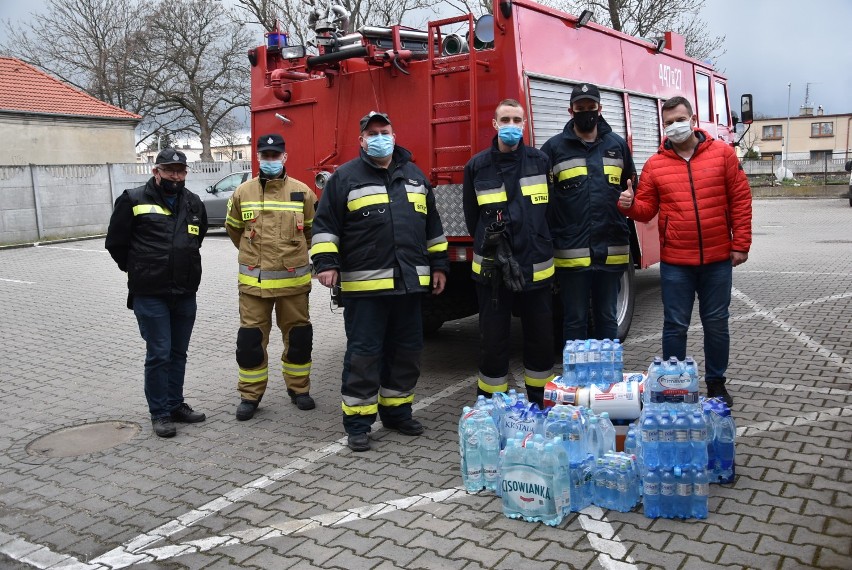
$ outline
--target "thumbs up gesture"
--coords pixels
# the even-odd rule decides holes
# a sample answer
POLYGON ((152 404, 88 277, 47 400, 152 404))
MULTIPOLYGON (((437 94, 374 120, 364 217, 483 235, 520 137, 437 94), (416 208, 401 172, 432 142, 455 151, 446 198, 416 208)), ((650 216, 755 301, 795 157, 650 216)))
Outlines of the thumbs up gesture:
POLYGON ((621 208, 625 209, 629 208, 632 204, 634 199, 633 184, 631 179, 627 179, 627 189, 620 193, 618 204, 621 208))

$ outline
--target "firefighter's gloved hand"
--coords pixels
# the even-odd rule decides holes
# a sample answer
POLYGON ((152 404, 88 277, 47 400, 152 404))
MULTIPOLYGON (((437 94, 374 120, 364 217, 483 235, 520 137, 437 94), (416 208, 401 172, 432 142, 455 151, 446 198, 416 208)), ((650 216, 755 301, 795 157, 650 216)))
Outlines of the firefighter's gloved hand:
POLYGON ((502 274, 503 282, 507 289, 513 292, 519 292, 523 290, 524 284, 524 279, 519 265, 513 256, 507 239, 504 237, 498 246, 496 254, 496 261, 501 270, 502 274))

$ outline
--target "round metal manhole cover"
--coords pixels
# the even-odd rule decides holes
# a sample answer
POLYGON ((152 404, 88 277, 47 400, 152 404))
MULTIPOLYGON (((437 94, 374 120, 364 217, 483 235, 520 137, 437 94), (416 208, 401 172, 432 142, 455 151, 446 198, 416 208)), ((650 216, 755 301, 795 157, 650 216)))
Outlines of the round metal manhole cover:
POLYGON ((103 421, 90 423, 78 426, 63 428, 40 437, 26 446, 26 450, 28 454, 41 457, 54 458, 70 457, 90 454, 108 449, 128 441, 141 432, 141 426, 135 423, 120 421, 103 421))

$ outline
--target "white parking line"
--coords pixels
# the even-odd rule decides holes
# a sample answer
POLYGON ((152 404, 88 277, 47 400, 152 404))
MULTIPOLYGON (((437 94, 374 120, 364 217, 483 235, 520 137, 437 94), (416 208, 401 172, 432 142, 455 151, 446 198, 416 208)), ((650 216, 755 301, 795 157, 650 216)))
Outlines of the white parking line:
MULTIPOLYGON (((799 329, 786 322, 777 315, 773 309, 764 309, 756 302, 743 293, 735 287, 732 287, 732 296, 740 300, 753 309, 755 313, 768 320, 773 324, 794 337, 799 342, 809 349, 835 364, 852 377, 852 365, 839 355, 824 347, 819 343, 799 329)), ((852 292, 844 295, 848 296, 852 296, 852 292)))
POLYGON ((23 284, 35 284, 35 282, 24 281, 11 279, 0 278, 0 281, 7 282, 23 284))
POLYGON ((69 251, 82 252, 105 253, 109 253, 106 249, 102 249, 94 250, 83 248, 74 248, 58 246, 47 246, 38 244, 34 244, 35 249, 53 249, 69 251))

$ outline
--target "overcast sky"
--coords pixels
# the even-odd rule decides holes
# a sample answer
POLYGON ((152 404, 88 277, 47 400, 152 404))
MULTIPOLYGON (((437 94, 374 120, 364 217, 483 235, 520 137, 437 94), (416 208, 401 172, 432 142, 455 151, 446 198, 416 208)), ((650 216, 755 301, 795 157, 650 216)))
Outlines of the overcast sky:
MULTIPOLYGON (((719 68, 727 75, 730 84, 729 91, 733 109, 738 110, 741 93, 753 93, 755 111, 773 117, 787 117, 788 83, 790 83, 790 114, 795 116, 805 100, 806 84, 810 83, 810 103, 815 107, 822 104, 826 114, 848 113, 852 111, 852 0, 707 0, 702 15, 712 35, 726 35, 726 53, 719 59, 719 68)), ((0 20, 24 21, 45 8, 46 0, 0 0, 0 20)), ((6 38, 0 25, 0 39, 6 38)))

